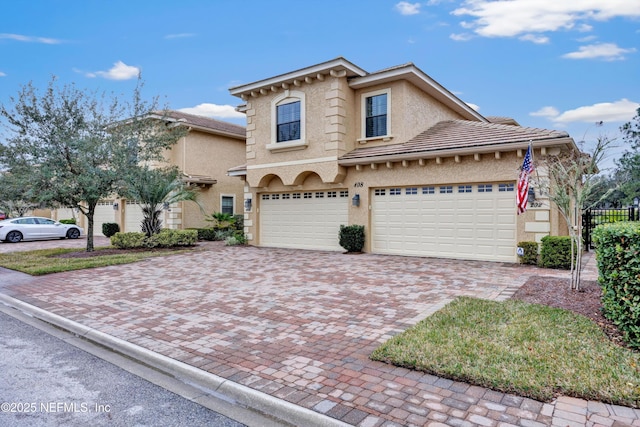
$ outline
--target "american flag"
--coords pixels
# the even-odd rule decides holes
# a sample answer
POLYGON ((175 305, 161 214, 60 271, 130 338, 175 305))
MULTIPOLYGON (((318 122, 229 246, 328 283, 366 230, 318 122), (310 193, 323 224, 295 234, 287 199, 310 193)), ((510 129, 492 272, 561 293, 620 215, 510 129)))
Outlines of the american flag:
POLYGON ((525 155, 522 167, 520 173, 518 181, 518 185, 516 197, 516 202, 519 215, 526 211, 528 199, 529 179, 530 174, 533 172, 534 168, 532 160, 531 150, 531 146, 530 144, 525 155))

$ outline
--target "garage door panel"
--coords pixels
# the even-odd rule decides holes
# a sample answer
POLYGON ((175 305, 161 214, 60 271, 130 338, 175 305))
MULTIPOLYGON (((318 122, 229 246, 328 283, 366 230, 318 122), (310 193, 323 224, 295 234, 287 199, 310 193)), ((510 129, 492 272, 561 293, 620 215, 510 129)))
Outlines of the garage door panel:
MULTIPOLYGON (((348 224, 348 191, 331 191, 335 197, 329 197, 329 192, 322 191, 304 192, 307 197, 302 196, 298 193, 277 193, 260 195, 260 245, 267 246, 308 249, 343 250, 339 245, 339 227, 343 224, 348 224)), ((383 214, 377 217, 375 221, 389 222, 388 215, 383 214)), ((400 222, 401 217, 396 215, 396 221, 400 222)))
POLYGON ((407 195, 405 188, 398 194, 390 195, 390 190, 376 192, 372 197, 372 248, 373 252, 396 254, 430 256, 513 262, 516 258, 515 254, 516 218, 515 213, 514 192, 499 192, 497 184, 479 185, 436 186, 433 193, 423 192, 418 187, 418 194, 407 195))

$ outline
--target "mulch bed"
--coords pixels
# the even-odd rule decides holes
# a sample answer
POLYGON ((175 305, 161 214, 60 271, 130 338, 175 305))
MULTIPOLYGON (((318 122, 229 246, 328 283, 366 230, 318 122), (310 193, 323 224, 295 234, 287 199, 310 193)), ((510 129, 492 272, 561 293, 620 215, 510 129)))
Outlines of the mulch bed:
POLYGON ((587 317, 594 321, 605 333, 611 341, 621 346, 625 346, 620 332, 614 324, 602 315, 601 289, 597 281, 582 281, 580 291, 574 291, 570 289, 569 279, 564 279, 535 276, 529 279, 511 298, 527 302, 565 309, 587 317))

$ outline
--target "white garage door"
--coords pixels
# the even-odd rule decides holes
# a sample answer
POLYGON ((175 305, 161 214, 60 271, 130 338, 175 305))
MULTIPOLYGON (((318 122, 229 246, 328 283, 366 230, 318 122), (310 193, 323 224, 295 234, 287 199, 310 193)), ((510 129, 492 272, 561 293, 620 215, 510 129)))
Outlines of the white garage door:
POLYGON ((372 251, 377 253, 410 255, 465 259, 514 262, 516 258, 516 241, 515 185, 511 183, 488 183, 486 184, 431 186, 375 189, 372 196, 372 251))
POLYGON ((96 206, 94 214, 94 236, 103 236, 102 231, 102 223, 112 223, 117 222, 115 212, 113 206, 115 200, 100 200, 96 206))
POLYGON ((135 201, 126 201, 124 228, 125 232, 142 232, 142 221, 144 217, 143 215, 141 206, 135 201))
POLYGON ((348 191, 344 190, 330 191, 316 191, 260 194, 260 245, 277 247, 292 248, 330 250, 342 250, 339 244, 339 229, 341 224, 348 225, 348 191))

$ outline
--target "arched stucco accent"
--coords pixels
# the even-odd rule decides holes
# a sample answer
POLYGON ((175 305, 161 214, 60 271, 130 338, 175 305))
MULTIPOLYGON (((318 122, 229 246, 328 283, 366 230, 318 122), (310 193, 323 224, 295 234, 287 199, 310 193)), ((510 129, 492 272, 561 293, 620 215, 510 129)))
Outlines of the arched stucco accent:
POLYGON ((323 169, 312 171, 304 171, 299 173, 292 182, 291 185, 302 185, 307 178, 312 174, 318 176, 323 183, 328 184, 334 184, 343 182, 346 177, 347 173, 347 168, 340 166, 338 166, 337 170, 333 168, 322 170, 323 169))
POLYGON ((257 183, 251 183, 252 188, 253 187, 268 187, 272 180, 276 178, 282 182, 282 180, 278 175, 271 173, 266 173, 266 174, 258 179, 257 183))
POLYGON ((292 184, 293 185, 302 185, 307 178, 312 174, 318 176, 321 180, 321 177, 315 172, 309 171, 305 171, 300 173, 299 173, 294 180, 292 184))

